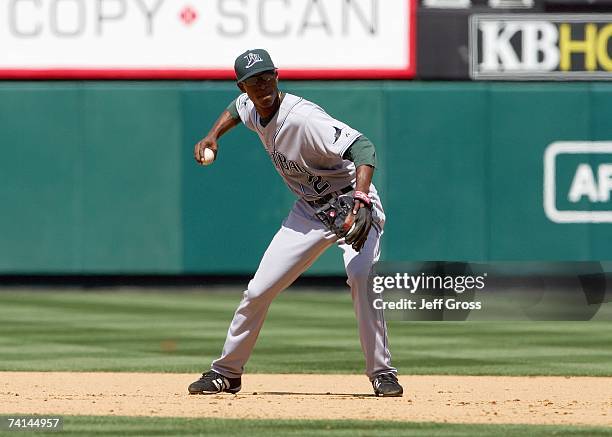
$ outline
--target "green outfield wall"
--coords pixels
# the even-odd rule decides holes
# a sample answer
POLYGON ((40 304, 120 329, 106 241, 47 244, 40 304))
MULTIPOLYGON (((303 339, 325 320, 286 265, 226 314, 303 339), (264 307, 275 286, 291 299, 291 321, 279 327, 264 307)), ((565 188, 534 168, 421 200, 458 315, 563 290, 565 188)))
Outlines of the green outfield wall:
MULTIPOLYGON (((255 134, 240 126, 223 138, 217 163, 207 168, 198 167, 192 159, 192 147, 239 91, 231 82, 1 82, 0 87, 0 138, 3 153, 0 162, 0 274, 196 273, 217 274, 252 272, 294 199, 274 169, 255 134)), ((600 151, 561 153, 554 156, 553 187, 545 187, 544 153, 552 142, 612 141, 612 84, 567 83, 284 82, 283 88, 321 104, 329 113, 365 133, 377 146, 380 166, 375 179, 382 194, 388 218, 383 245, 384 260, 612 260, 612 201, 612 155, 603 145, 600 151), (558 220, 544 212, 545 196, 551 196, 558 220), (590 222, 592 211, 599 211, 599 223, 590 222)), ((310 271, 321 275, 343 272, 338 249, 330 249, 310 271)))

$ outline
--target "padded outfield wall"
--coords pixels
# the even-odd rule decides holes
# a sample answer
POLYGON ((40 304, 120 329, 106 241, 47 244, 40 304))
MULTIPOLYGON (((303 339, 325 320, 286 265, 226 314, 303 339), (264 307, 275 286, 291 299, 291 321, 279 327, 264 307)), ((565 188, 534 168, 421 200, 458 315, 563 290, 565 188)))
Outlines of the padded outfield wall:
MULTIPOLYGON (((254 271, 264 250, 294 199, 274 169, 255 134, 240 126, 223 138, 218 162, 207 168, 198 167, 192 159, 192 147, 238 91, 231 82, 5 82, 0 84, 0 139, 2 143, 0 198, 0 274, 167 273, 248 273, 254 271)), ((377 145, 380 167, 375 180, 382 194, 388 219, 383 246, 383 260, 612 260, 612 223, 557 223, 544 211, 544 153, 551 143, 562 141, 612 141, 612 84, 562 83, 283 82, 283 88, 317 102, 333 115, 367 134, 377 145)), ((553 202, 559 211, 610 211, 609 184, 610 152, 559 154, 555 157, 553 202)), ((311 269, 311 273, 328 274, 342 273, 339 251, 332 249, 311 269)))

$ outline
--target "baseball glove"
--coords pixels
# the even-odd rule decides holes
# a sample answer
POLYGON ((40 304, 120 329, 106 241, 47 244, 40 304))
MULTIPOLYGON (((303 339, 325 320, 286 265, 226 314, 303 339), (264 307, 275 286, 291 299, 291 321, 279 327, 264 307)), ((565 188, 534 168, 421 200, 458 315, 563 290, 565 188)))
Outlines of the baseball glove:
POLYGON ((327 203, 316 211, 316 215, 324 224, 331 231, 340 238, 345 238, 346 243, 352 245, 353 249, 359 252, 364 245, 372 225, 372 205, 368 198, 356 197, 354 198, 349 195, 342 195, 332 199, 327 203), (351 214, 354 206, 355 198, 358 198, 365 206, 359 209, 354 222, 350 229, 345 225, 345 221, 348 215, 351 214))

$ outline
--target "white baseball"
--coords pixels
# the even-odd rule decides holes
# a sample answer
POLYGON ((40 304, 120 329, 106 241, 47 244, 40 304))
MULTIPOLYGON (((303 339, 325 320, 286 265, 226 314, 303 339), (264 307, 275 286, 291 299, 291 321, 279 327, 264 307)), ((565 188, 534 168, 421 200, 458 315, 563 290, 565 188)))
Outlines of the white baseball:
POLYGON ((215 156, 214 151, 208 148, 204 148, 202 155, 201 153, 201 158, 200 162, 204 165, 209 165, 215 160, 215 156))

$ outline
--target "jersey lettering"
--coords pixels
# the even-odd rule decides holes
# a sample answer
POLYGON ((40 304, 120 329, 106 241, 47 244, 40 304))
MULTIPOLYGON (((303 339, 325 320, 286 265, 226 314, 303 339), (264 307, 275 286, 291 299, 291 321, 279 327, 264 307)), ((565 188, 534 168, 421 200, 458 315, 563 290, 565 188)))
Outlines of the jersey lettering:
POLYGON ((277 169, 285 174, 290 173, 288 174, 298 175, 303 174, 308 175, 307 180, 309 185, 311 185, 315 193, 320 194, 324 193, 331 185, 320 176, 316 176, 296 162, 288 159, 285 155, 277 151, 275 151, 270 153, 272 161, 277 169))
POLYGON ((317 194, 321 194, 325 192, 330 186, 330 184, 322 179, 321 176, 316 176, 313 181, 312 185, 314 189, 317 194))
POLYGON ((277 153, 278 157, 280 166, 285 170, 288 170, 289 168, 288 164, 287 163, 287 159, 283 154, 277 153))
POLYGON ((293 161, 289 161, 289 169, 292 169, 298 173, 302 173, 304 172, 302 168, 295 162, 293 161))

